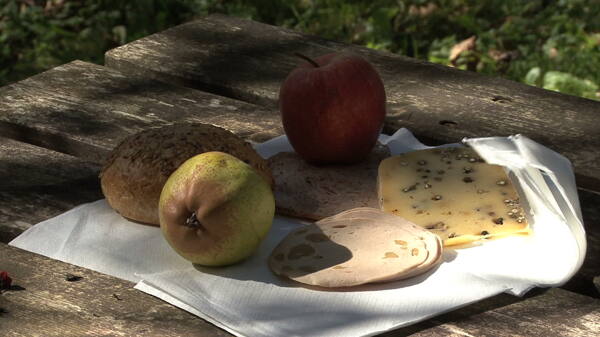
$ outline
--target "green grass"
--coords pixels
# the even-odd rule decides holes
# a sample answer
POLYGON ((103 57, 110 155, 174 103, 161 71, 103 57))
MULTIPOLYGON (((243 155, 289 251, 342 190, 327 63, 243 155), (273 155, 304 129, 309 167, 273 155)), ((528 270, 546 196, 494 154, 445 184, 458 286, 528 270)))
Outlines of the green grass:
POLYGON ((19 80, 74 59, 79 59, 102 64, 104 51, 192 19, 212 13, 221 13, 248 18, 266 23, 290 28, 331 39, 356 44, 488 74, 592 99, 600 99, 600 0, 585 1, 581 0, 538 1, 410 0, 406 1, 378 0, 373 1, 313 0, 252 1, 230 0, 136 0, 129 1, 101 0, 97 1, 85 0, 74 1, 60 0, 37 1, 33 0, 0 0, 0 85, 19 80), (449 59, 453 46, 474 35, 476 43, 453 60, 449 59))

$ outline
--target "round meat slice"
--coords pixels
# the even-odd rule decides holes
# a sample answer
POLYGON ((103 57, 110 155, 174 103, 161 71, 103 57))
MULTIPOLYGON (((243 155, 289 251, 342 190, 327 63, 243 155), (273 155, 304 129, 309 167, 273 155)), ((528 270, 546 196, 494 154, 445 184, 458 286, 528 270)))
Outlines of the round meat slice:
MULTIPOLYGON (((358 207, 356 208, 350 209, 332 216, 322 219, 317 222, 321 223, 326 222, 333 220, 353 218, 369 218, 373 219, 382 220, 396 221, 397 218, 404 219, 397 216, 383 211, 379 209, 370 207, 358 207)), ((410 223, 412 228, 416 228, 418 225, 410 223)))
MULTIPOLYGON (((348 218, 329 220, 325 224, 329 226, 339 226, 349 222, 357 223, 364 222, 364 225, 372 227, 379 225, 387 220, 389 225, 395 226, 399 226, 409 234, 415 237, 415 240, 423 241, 425 253, 427 257, 422 263, 402 273, 392 275, 373 282, 388 282, 400 280, 416 276, 430 269, 441 262, 442 254, 442 244, 440 238, 436 235, 404 219, 397 216, 392 216, 395 218, 389 219, 384 219, 374 220, 374 218, 356 218, 352 217, 348 218)), ((407 241, 399 240, 396 243, 400 245, 408 245, 407 241)))
POLYGON ((343 218, 347 217, 350 215, 384 215, 388 214, 382 211, 377 208, 367 207, 357 207, 355 208, 349 209, 329 217, 321 219, 320 221, 343 218))
POLYGON ((393 279, 396 280, 405 279, 419 275, 433 268, 442 262, 442 257, 443 247, 441 239, 437 235, 433 234, 437 243, 435 247, 428 246, 428 250, 429 254, 427 259, 424 263, 420 265, 403 275, 399 278, 393 279))
POLYGON ((321 224, 325 224, 333 221, 353 219, 369 219, 373 221, 373 223, 380 222, 400 223, 405 229, 417 234, 425 232, 434 235, 432 232, 428 231, 417 225, 401 217, 387 213, 375 208, 364 207, 360 207, 346 211, 345 211, 336 215, 319 220, 317 223, 321 224))
POLYGON ((360 219, 369 220, 374 224, 384 222, 401 225, 406 230, 418 236, 424 236, 428 238, 430 248, 435 247, 440 239, 436 234, 421 227, 403 218, 380 210, 375 208, 363 207, 359 207, 338 214, 318 221, 317 224, 327 224, 335 221, 360 219))
POLYGON ((420 265, 405 273, 392 276, 390 278, 380 280, 379 282, 395 281, 405 279, 419 275, 431 269, 437 265, 442 261, 442 257, 443 247, 442 242, 438 235, 411 223, 403 218, 393 215, 391 219, 386 219, 374 220, 374 218, 358 218, 352 217, 340 219, 326 220, 327 225, 333 224, 345 221, 360 221, 371 222, 367 225, 375 226, 379 223, 387 221, 391 221, 390 224, 394 225, 398 225, 398 223, 406 222, 407 223, 401 226, 409 233, 416 236, 420 240, 424 241, 428 255, 427 259, 420 265))
POLYGON ((406 230, 403 225, 381 222, 374 225, 372 221, 359 220, 338 221, 322 224, 313 224, 301 227, 287 235, 273 251, 269 259, 269 266, 274 273, 306 284, 325 287, 346 287, 401 278, 405 274, 421 265, 427 260, 429 255, 424 240, 406 230))
POLYGON ((360 207, 354 209, 348 210, 338 214, 321 220, 316 223, 321 224, 329 224, 340 221, 356 220, 361 219, 365 221, 370 221, 374 225, 381 222, 387 222, 398 225, 399 223, 406 230, 419 238, 424 240, 428 254, 428 258, 423 263, 407 273, 397 275, 386 281, 391 281, 409 278, 418 275, 427 271, 439 264, 442 260, 443 245, 441 240, 438 235, 421 227, 416 225, 401 217, 384 212, 378 209, 366 207, 360 207))

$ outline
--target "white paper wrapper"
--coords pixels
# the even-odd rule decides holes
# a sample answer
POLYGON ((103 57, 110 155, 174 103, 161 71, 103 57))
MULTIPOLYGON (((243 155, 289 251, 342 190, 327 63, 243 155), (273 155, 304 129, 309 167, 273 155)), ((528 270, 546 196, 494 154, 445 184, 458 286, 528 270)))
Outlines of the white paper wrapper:
MULTIPOLYGON (((573 173, 569 162, 558 154, 524 137, 516 136, 507 138, 484 138, 463 140, 489 162, 502 165, 513 175, 529 203, 534 234, 527 237, 509 237, 467 249, 445 250, 444 261, 438 268, 416 278, 386 284, 362 286, 349 291, 325 291, 309 289, 276 277, 268 269, 266 261, 271 251, 288 232, 303 223, 299 220, 277 216, 270 232, 256 254, 243 263, 225 268, 196 268, 176 254, 167 244, 158 228, 132 223, 119 216, 102 200, 84 205, 32 227, 10 243, 14 246, 135 282, 137 288, 201 317, 238 336, 361 336, 372 335, 410 324, 502 292, 520 295, 535 286, 558 286, 567 281, 581 266, 585 253, 586 245, 573 173)), ((388 145, 393 154, 425 148, 407 129, 401 129, 392 136, 381 135, 380 141, 388 145)), ((264 157, 292 149, 284 136, 255 146, 264 157)))

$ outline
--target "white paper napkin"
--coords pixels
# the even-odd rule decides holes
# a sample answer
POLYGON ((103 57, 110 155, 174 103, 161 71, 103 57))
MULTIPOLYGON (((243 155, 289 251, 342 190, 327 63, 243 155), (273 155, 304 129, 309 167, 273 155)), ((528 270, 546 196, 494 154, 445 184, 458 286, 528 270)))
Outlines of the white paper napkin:
MULTIPOLYGON (((169 302, 239 336, 361 336, 372 335, 410 324, 502 292, 520 295, 535 286, 557 286, 567 281, 579 269, 585 254, 585 239, 572 171, 567 160, 522 136, 505 138, 491 138, 464 140, 489 161, 504 165, 516 177, 531 206, 534 235, 527 237, 512 237, 487 242, 483 245, 466 249, 445 250, 443 263, 436 269, 416 278, 387 284, 362 286, 350 291, 327 291, 311 289, 276 277, 268 270, 266 259, 276 244, 290 231, 303 223, 295 219, 277 216, 267 237, 255 255, 241 264, 224 268, 196 268, 176 254, 167 244, 158 228, 132 223, 119 216, 102 200, 84 205, 34 226, 12 241, 11 245, 67 262, 136 282, 136 288, 169 302)), ((394 154, 425 147, 407 129, 401 129, 392 136, 381 135, 380 141, 387 144, 394 154)), ((292 149, 284 136, 256 146, 258 152, 265 157, 292 149)))

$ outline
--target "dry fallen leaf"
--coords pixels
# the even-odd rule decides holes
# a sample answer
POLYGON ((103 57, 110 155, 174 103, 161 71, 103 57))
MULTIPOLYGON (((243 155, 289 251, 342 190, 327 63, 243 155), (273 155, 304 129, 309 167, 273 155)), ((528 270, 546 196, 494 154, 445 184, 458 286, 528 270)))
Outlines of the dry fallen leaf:
POLYGON ((456 61, 462 53, 466 51, 472 50, 474 49, 476 45, 476 41, 477 37, 476 36, 472 36, 460 42, 452 47, 451 52, 449 58, 450 63, 454 65, 456 61))

